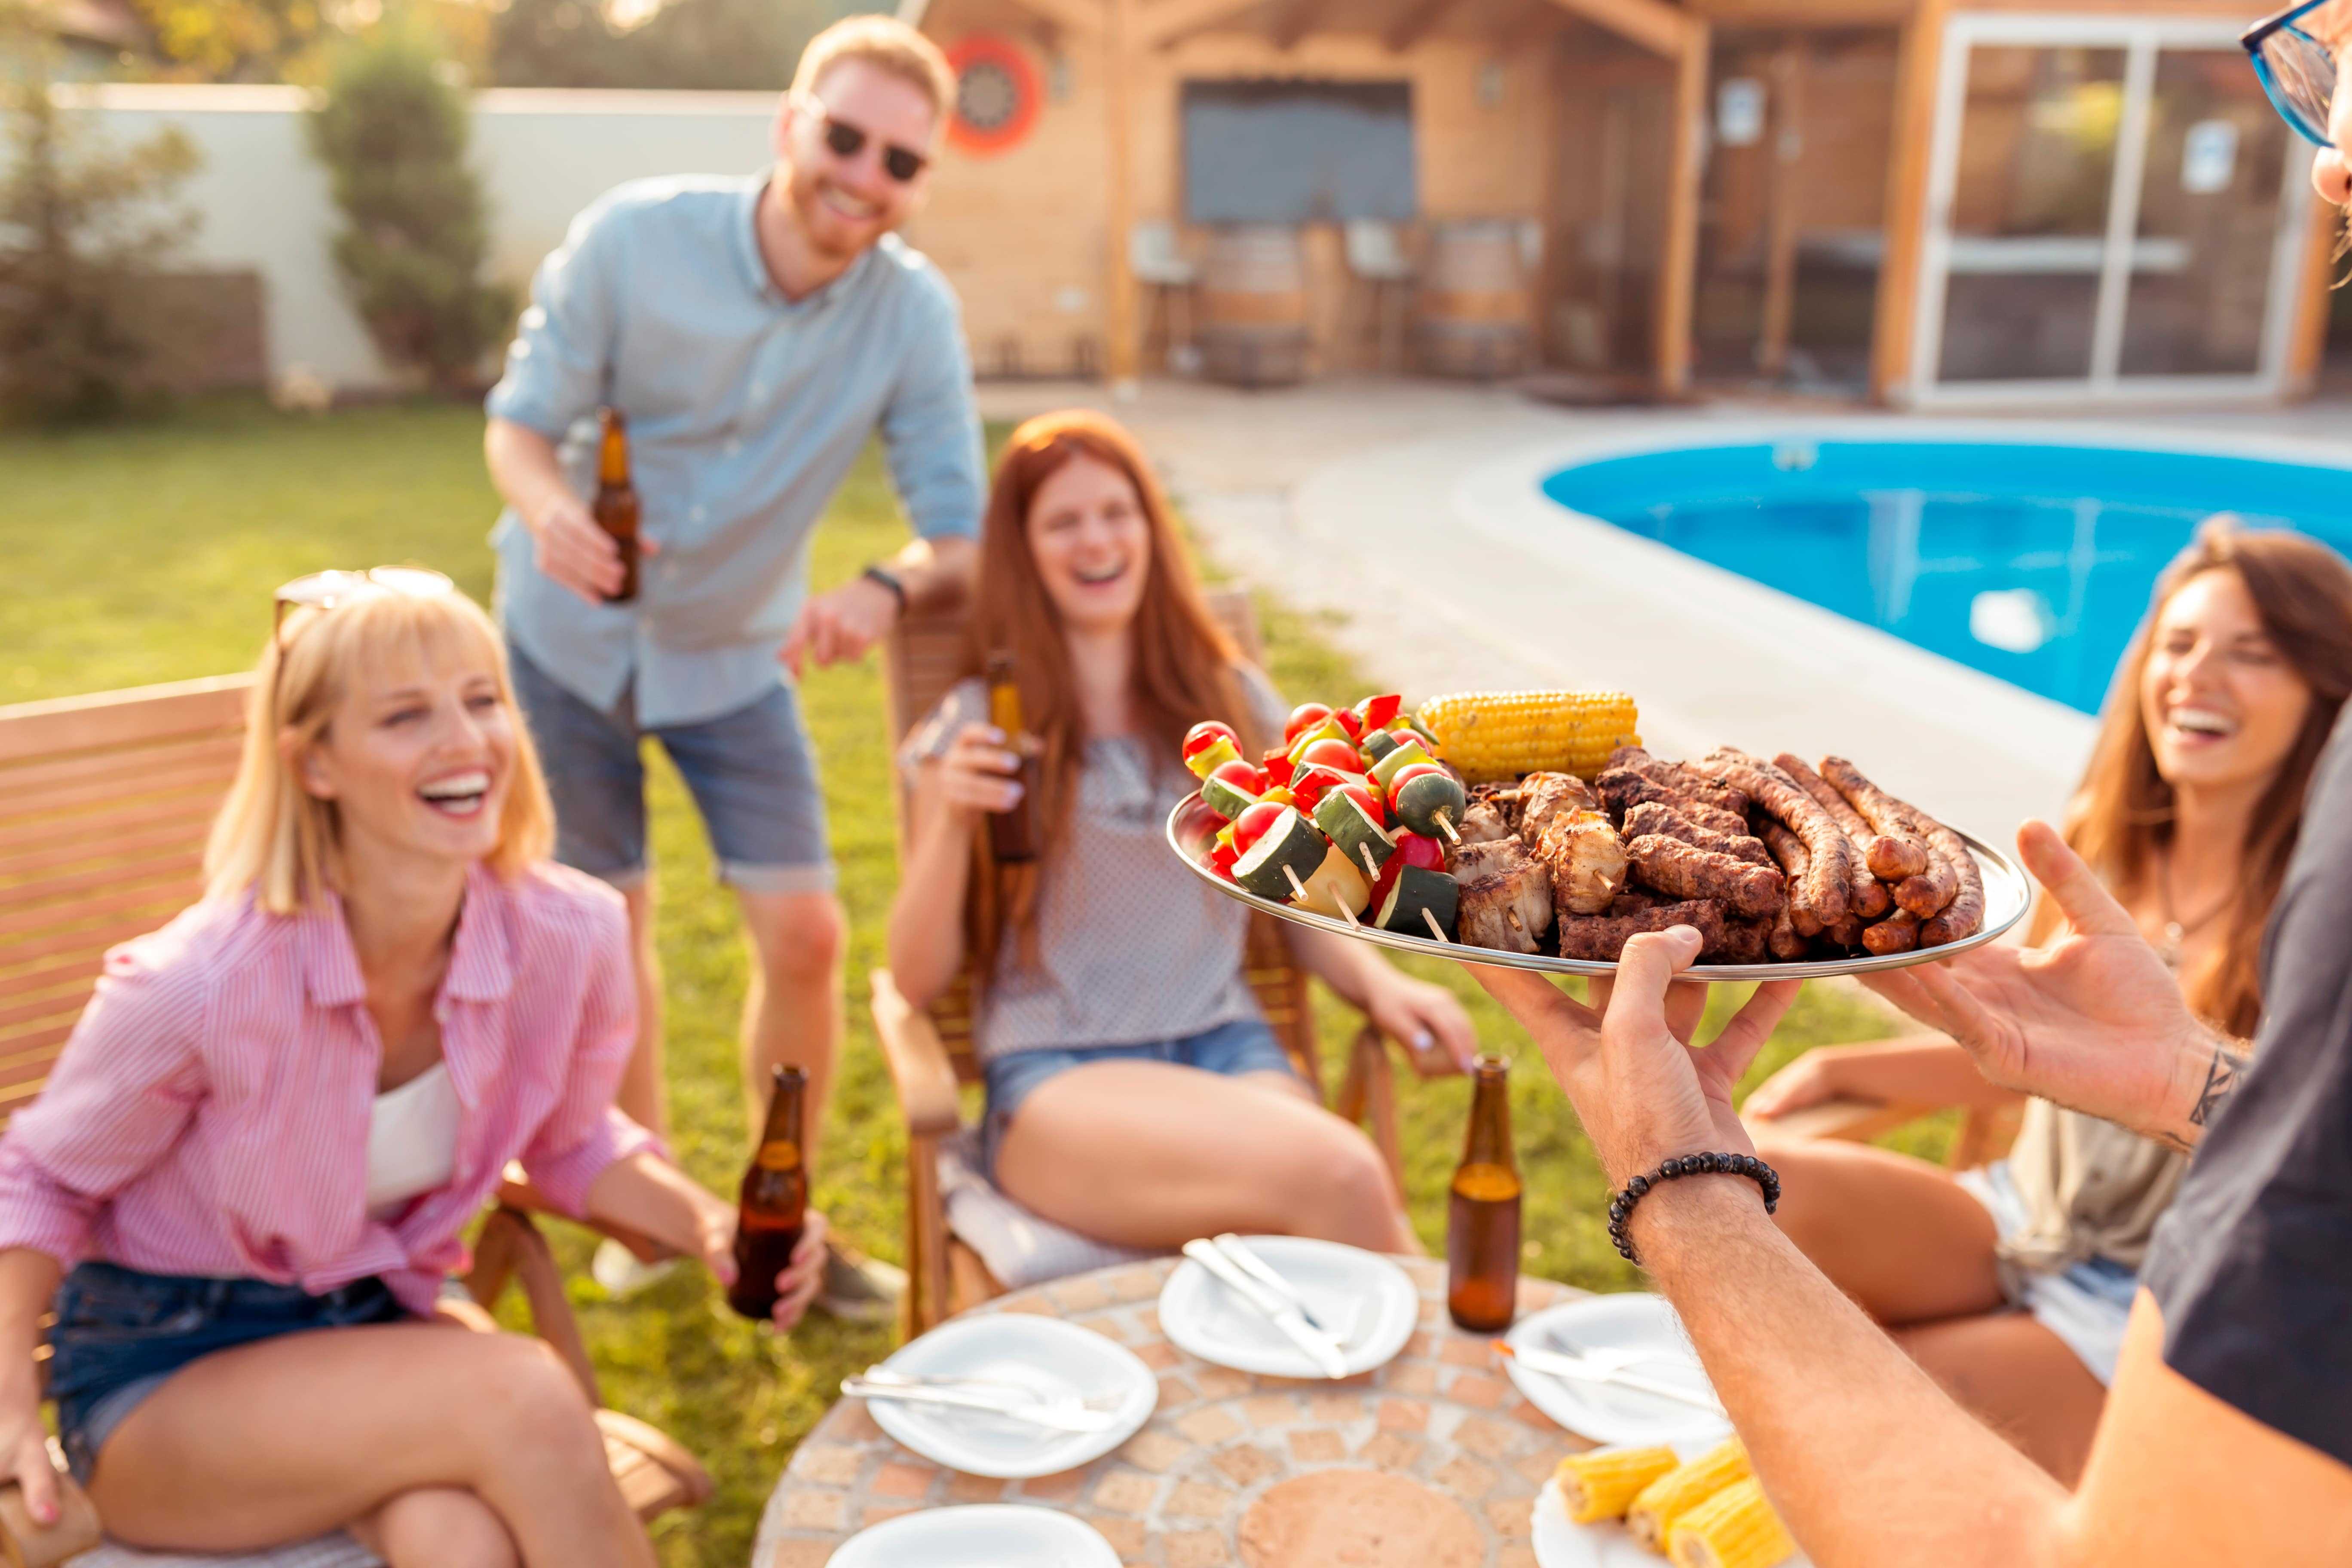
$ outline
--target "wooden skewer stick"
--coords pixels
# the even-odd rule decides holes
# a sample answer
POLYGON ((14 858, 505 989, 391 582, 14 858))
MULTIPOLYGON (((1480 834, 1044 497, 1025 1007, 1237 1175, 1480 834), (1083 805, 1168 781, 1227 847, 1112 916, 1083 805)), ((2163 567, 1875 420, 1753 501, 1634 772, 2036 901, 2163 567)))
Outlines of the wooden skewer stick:
POLYGON ((1372 881, 1376 884, 1380 875, 1380 868, 1370 855, 1368 844, 1360 843, 1359 853, 1372 881))
POLYGON ((1423 918, 1435 940, 1442 944, 1452 945, 1451 940, 1444 933, 1433 910, 1425 907, 1422 910, 1423 918))
MULTIPOLYGON (((1311 912, 1317 912, 1308 898, 1305 886, 1294 869, 1286 866, 1285 872, 1302 908, 1311 912)), ((1339 915, 1351 928, 1360 930, 1360 926, 1355 915, 1335 895, 1334 905, 1339 915)))
POLYGON ((1446 812, 1440 811, 1434 814, 1434 820, 1447 839, 1457 846, 1462 842, 1446 812))

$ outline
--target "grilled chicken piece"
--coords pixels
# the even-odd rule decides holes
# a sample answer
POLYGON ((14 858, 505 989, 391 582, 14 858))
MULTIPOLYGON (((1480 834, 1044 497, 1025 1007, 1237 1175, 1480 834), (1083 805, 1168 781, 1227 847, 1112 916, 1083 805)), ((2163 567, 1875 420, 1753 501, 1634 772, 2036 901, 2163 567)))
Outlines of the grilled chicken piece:
MULTIPOLYGON (((1591 916, 1607 910, 1628 879, 1628 858, 1623 840, 1601 813, 1588 809, 1554 813, 1534 847, 1535 858, 1548 869, 1557 913, 1591 916)), ((1528 820, 1535 820, 1535 811, 1530 807, 1528 820)))
POLYGON ((1456 829, 1460 841, 1465 844, 1496 841, 1514 837, 1514 830, 1496 805, 1486 800, 1472 800, 1456 829))
POLYGON ((1538 773, 1527 775, 1520 783, 1521 807, 1517 826, 1523 840, 1533 849, 1556 819, 1573 812, 1598 812, 1601 803, 1583 782, 1573 775, 1561 773, 1538 773))
POLYGON ((1549 874, 1516 838, 1507 838, 1461 846, 1448 867, 1460 886, 1457 917, 1457 940, 1468 944, 1525 953, 1538 951, 1538 940, 1553 922, 1553 898, 1549 874))

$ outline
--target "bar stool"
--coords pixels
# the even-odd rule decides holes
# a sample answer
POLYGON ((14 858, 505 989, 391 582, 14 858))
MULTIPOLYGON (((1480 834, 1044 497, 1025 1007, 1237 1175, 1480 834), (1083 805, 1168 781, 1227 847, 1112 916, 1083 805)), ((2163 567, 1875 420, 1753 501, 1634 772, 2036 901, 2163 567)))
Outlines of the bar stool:
POLYGON ((1373 339, 1375 368, 1386 371, 1402 367, 1404 329, 1416 272, 1405 248, 1400 226, 1379 220, 1349 220, 1344 227, 1344 252, 1350 280, 1350 295, 1362 301, 1363 336, 1373 339))
POLYGON ((1148 359, 1157 327, 1165 362, 1172 367, 1193 357, 1194 300, 1199 268, 1181 253, 1175 224, 1161 219, 1137 222, 1130 232, 1129 268, 1138 283, 1150 289, 1141 348, 1148 359))

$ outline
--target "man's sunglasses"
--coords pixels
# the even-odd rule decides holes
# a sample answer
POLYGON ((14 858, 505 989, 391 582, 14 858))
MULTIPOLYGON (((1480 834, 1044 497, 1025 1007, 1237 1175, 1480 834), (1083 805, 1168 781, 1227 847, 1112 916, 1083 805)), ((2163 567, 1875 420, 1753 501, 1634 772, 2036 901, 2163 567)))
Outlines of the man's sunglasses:
MULTIPOLYGON (((808 94, 801 100, 805 110, 822 120, 825 142, 832 153, 845 160, 857 156, 873 138, 867 131, 834 116, 822 101, 808 94)), ((902 184, 913 182, 929 163, 927 155, 893 142, 879 142, 883 168, 893 180, 902 184)))
POLYGON ((2334 50, 2294 23, 2336 0, 2304 0, 2246 28, 2240 39, 2269 99, 2284 120, 2305 139, 2322 147, 2333 145, 2328 128, 2337 76, 2334 50))

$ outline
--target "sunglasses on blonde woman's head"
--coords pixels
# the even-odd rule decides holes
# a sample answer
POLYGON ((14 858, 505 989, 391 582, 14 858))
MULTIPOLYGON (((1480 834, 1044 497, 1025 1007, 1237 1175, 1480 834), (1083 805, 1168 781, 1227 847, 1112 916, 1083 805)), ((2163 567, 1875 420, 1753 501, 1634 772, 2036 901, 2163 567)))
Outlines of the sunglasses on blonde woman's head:
MULTIPOLYGON (((835 117, 819 99, 803 94, 799 100, 803 108, 822 121, 824 137, 831 153, 845 160, 856 158, 870 141, 877 141, 866 130, 835 117)), ((910 183, 922 174, 929 161, 927 155, 895 142, 880 142, 881 165, 891 179, 902 184, 910 183)))
POLYGON ((2240 39, 2270 100, 2288 124, 2309 142, 2323 147, 2333 145, 2329 126, 2337 73, 2334 48, 2297 24, 2339 0, 2304 0, 2246 28, 2240 39))
POLYGON ((389 595, 417 599, 436 599, 454 590, 453 581, 439 572, 423 568, 387 566, 357 571, 330 570, 308 574, 285 584, 277 590, 274 597, 272 698, 269 711, 276 715, 287 647, 283 627, 289 612, 298 608, 329 612, 357 599, 389 595))

